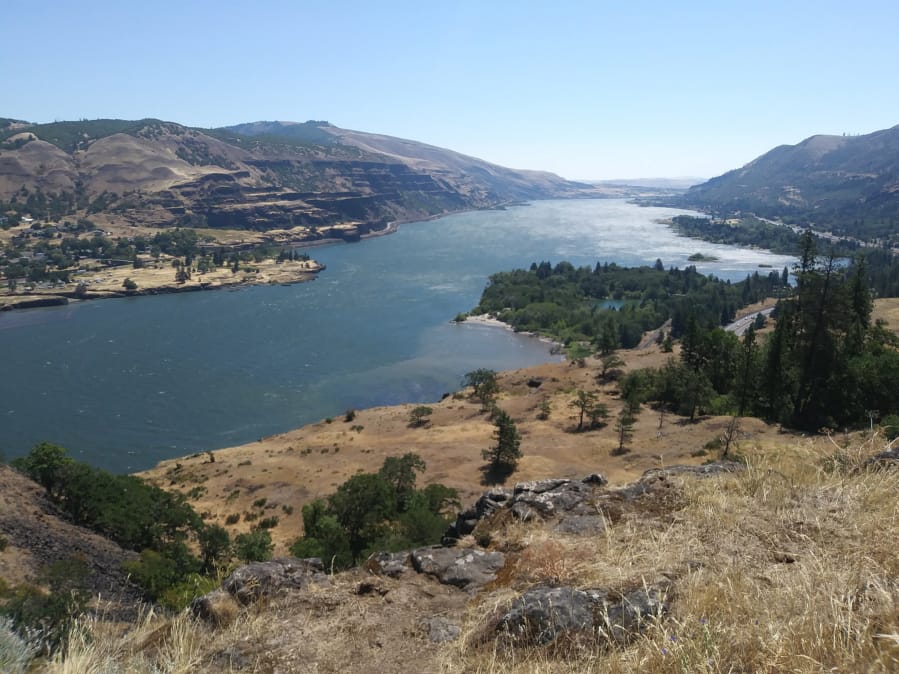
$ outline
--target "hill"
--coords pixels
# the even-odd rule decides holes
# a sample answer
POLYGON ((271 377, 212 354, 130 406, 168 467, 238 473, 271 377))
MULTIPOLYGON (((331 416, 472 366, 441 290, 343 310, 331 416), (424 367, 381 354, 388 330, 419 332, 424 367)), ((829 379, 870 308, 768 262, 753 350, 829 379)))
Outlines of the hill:
POLYGON ((891 128, 857 136, 815 135, 796 145, 779 146, 744 166, 690 188, 680 201, 682 205, 710 211, 723 215, 739 212, 749 212, 763 217, 783 219, 788 222, 832 231, 837 234, 867 239, 896 237, 899 220, 899 125, 891 128))
MULTIPOLYGON (((481 406, 463 392, 433 405, 426 424, 410 423, 411 405, 357 411, 351 418, 328 420, 244 446, 167 461, 144 476, 188 498, 206 522, 225 526, 233 534, 249 531, 261 518, 271 519, 277 557, 303 529, 298 507, 330 492, 344 479, 376 468, 386 457, 414 451, 428 463, 421 480, 458 488, 463 506, 452 531, 457 545, 374 556, 363 567, 332 573, 326 561, 283 558, 230 569, 220 586, 179 614, 152 613, 142 620, 129 618, 124 631, 94 617, 82 619, 82 632, 37 672, 137 671, 346 671, 497 672, 762 671, 894 671, 899 661, 899 573, 892 543, 899 531, 895 501, 899 472, 868 470, 867 459, 885 446, 878 432, 808 437, 746 418, 732 451, 747 463, 712 462, 730 418, 706 416, 695 423, 645 407, 639 411, 629 454, 616 455, 616 432, 608 426, 577 432, 576 390, 591 390, 614 412, 623 405, 618 383, 601 377, 602 363, 589 357, 583 367, 559 362, 499 375, 499 404, 512 415, 521 433, 524 455, 512 480, 483 492, 480 450, 491 444, 492 425, 481 406)), ((14 544, 0 553, 3 572, 31 548, 77 546, 54 533, 61 526, 38 486, 0 466, 0 531, 14 544)), ((669 356, 653 344, 621 353, 627 369, 658 365, 669 356)), ((83 551, 98 577, 116 573, 92 551, 83 551)), ((115 546, 83 531, 86 546, 101 551, 115 546)), ((878 302, 878 316, 893 319, 897 302, 878 302)))
POLYGON ((389 221, 418 219, 459 210, 493 207, 508 201, 590 194, 591 188, 547 173, 511 170, 447 150, 407 140, 341 129, 324 122, 259 122, 218 129, 198 129, 156 119, 130 120, 99 119, 38 125, 5 119, 0 127, 0 205, 2 210, 36 218, 92 217, 100 224, 110 220, 131 225, 157 227, 177 225, 261 231, 293 229, 297 239, 316 239, 318 229, 344 224, 344 236, 351 238, 385 226, 389 221))

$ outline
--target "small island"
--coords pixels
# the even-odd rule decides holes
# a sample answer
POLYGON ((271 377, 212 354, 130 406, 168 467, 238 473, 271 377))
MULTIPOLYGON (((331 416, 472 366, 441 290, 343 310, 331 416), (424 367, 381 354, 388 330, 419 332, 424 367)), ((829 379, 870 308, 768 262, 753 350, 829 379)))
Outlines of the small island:
POLYGON ((697 252, 693 254, 688 257, 688 261, 693 262, 714 262, 719 260, 718 257, 697 252))

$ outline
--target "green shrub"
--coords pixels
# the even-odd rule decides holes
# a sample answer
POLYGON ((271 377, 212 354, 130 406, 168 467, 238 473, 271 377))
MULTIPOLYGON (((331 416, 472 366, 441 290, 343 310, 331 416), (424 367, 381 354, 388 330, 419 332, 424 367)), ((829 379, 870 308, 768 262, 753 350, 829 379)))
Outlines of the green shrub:
POLYGON ((898 437, 899 437, 899 415, 892 414, 884 417, 882 421, 882 425, 886 438, 891 441, 898 437))
POLYGON ((232 525, 238 523, 240 520, 240 513, 232 513, 227 516, 225 522, 228 525, 232 525))
POLYGON ((274 547, 269 531, 265 529, 257 529, 249 533, 236 536, 235 541, 235 552, 238 558, 245 563, 249 563, 257 561, 265 561, 271 558, 274 547))

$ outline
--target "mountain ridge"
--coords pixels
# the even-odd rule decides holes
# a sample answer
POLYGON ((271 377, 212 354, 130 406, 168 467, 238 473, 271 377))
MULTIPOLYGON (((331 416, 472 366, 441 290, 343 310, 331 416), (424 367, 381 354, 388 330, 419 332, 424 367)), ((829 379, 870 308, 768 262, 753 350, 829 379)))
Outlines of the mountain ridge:
POLYGON ((829 229, 835 233, 872 239, 895 236, 896 216, 899 211, 899 125, 859 136, 813 135, 794 145, 780 145, 744 165, 689 189, 679 202, 683 205, 723 214, 747 211, 765 217, 776 217, 795 224, 811 225, 818 229, 829 229))
POLYGON ((512 170, 449 150, 409 140, 339 128, 324 122, 256 122, 206 130, 149 118, 140 120, 102 119, 34 125, 6 119, 0 129, 0 198, 5 210, 17 204, 24 214, 51 219, 84 213, 114 213, 132 225, 158 227, 175 225, 256 230, 327 227, 344 223, 359 226, 361 235, 395 220, 421 219, 454 211, 494 207, 511 201, 594 195, 590 185, 568 181, 548 172, 512 170))

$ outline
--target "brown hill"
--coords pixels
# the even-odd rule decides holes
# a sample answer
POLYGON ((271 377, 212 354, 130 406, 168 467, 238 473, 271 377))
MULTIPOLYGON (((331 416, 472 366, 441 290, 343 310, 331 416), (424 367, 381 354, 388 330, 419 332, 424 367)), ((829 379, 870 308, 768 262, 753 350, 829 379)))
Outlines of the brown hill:
POLYGON ((7 542, 6 548, 0 552, 0 578, 10 585, 35 584, 45 568, 56 562, 74 559, 84 562, 89 572, 87 582, 92 594, 122 600, 136 608, 137 595, 121 568, 122 561, 137 558, 135 553, 124 550, 109 540, 86 529, 70 524, 46 497, 43 488, 6 465, 0 465, 0 534, 7 542))
POLYGON ((591 186, 569 182, 548 173, 512 170, 446 150, 406 140, 342 129, 323 123, 253 123, 222 129, 202 130, 150 119, 137 121, 97 120, 36 125, 17 124, 0 129, 0 203, 14 199, 34 217, 64 218, 103 213, 129 225, 156 226, 186 225, 261 231, 306 228, 312 240, 316 229, 341 224, 356 224, 352 237, 385 227, 389 221, 424 218, 453 211, 490 207, 514 200, 592 195, 591 186))

